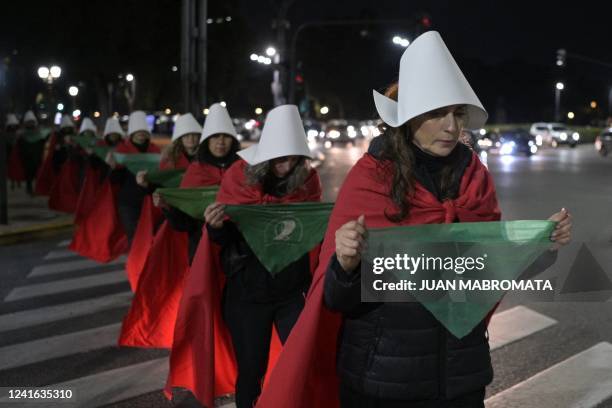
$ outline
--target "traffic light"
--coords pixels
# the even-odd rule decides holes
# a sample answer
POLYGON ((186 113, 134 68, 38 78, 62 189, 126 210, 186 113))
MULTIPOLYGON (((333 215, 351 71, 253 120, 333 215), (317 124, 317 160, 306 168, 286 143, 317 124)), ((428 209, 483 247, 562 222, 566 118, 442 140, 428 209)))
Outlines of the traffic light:
POLYGON ((564 49, 558 49, 557 52, 557 56, 556 65, 560 67, 564 66, 567 54, 566 50, 564 49))

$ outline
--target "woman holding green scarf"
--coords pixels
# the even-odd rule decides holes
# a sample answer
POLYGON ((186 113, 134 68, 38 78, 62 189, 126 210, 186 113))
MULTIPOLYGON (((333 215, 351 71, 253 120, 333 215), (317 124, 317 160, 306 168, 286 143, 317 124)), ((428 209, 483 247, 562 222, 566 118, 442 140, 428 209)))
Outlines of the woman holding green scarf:
MULTIPOLYGON (((19 136, 18 141, 19 151, 21 158, 21 162, 25 172, 26 182, 26 189, 29 194, 33 194, 33 182, 36 178, 43 158, 46 140, 46 136, 42 133, 38 127, 38 121, 34 113, 30 110, 25 113, 23 120, 23 131, 19 136)), ((38 190, 38 179, 36 187, 38 190)), ((49 184, 48 188, 52 187, 49 184)))
MULTIPOLYGON (((258 407, 306 407, 471 408, 484 407, 485 388, 493 378, 487 333, 488 317, 483 318, 465 337, 457 338, 420 302, 361 302, 361 258, 368 229, 397 226, 499 221, 501 216, 491 175, 471 150, 458 141, 462 128, 481 128, 488 115, 437 32, 431 31, 421 35, 404 52, 400 64, 399 83, 390 86, 385 95, 374 92, 375 107, 389 129, 372 143, 368 152, 355 164, 343 184, 330 219, 313 284, 304 310, 258 403, 258 407)), ((571 240, 571 217, 564 208, 549 219, 558 223, 551 239, 554 250, 571 240)), ((556 258, 556 252, 546 252, 541 261, 541 269, 549 266, 556 258)))

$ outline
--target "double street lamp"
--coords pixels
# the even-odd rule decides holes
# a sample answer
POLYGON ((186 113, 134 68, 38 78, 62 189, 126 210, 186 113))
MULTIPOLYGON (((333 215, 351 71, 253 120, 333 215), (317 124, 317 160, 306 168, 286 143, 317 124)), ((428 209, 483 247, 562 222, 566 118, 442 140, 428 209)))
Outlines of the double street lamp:
POLYGON ((61 76, 62 71, 60 67, 56 65, 50 67, 44 66, 40 66, 37 71, 39 77, 48 84, 50 85, 61 76))

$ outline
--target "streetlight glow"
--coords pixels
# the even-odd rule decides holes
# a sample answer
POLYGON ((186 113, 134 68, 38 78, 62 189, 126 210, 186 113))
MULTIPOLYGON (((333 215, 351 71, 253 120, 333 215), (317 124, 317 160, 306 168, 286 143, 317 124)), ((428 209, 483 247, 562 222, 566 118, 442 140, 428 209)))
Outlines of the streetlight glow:
POLYGON ((263 113, 263 109, 259 107, 258 106, 255 110, 255 112, 257 115, 261 115, 263 113))
POLYGON ((326 115, 329 111, 329 108, 327 106, 323 106, 322 108, 321 106, 320 112, 322 115, 326 115))
POLYGON ((61 111, 65 108, 64 107, 63 103, 58 103, 57 106, 57 110, 59 111, 61 111))
POLYGON ((134 76, 130 73, 129 72, 126 76, 126 81, 130 82, 134 80, 134 76))
POLYGON ((166 108, 164 111, 164 112, 166 115, 170 115, 171 114, 171 110, 170 108, 166 108))
POLYGON ((273 47, 268 47, 266 50, 266 54, 270 57, 274 57, 272 56, 276 55, 276 49, 273 47))
POLYGON ((226 102, 225 101, 221 101, 220 104, 222 107, 226 107, 226 102))
POLYGON ((93 115, 95 118, 101 117, 99 116, 101 115, 99 111, 95 111, 93 115))
POLYGON ((250 55, 251 62, 252 61, 258 61, 259 56, 256 54, 254 53, 250 55))
POLYGON ((78 95, 79 90, 78 87, 74 86, 70 86, 68 90, 69 94, 69 95, 74 97, 78 95))
POLYGON ((72 115, 74 118, 78 118, 81 114, 81 111, 79 109, 75 109, 72 114, 72 115))
POLYGON ((593 101, 590 102, 590 106, 592 109, 596 109, 597 107, 597 102, 593 100, 593 101))
POLYGON ((47 79, 49 75, 49 70, 47 67, 43 66, 39 67, 37 72, 39 77, 42 79, 47 79))
POLYGON ((567 116, 569 120, 570 119, 574 119, 575 115, 574 112, 568 112, 567 116))
POLYGON ((203 113, 204 115, 208 115, 209 111, 208 107, 207 109, 206 107, 204 110, 203 108, 203 113))
POLYGON ((270 65, 272 62, 273 61, 269 58, 265 58, 263 63, 266 65, 270 65))
POLYGON ((172 66, 171 68, 172 72, 176 72, 178 71, 178 67, 176 66, 172 66))
POLYGON ((556 85, 556 89, 561 90, 565 89, 564 88, 564 84, 561 82, 557 82, 556 85))
POLYGON ((61 75, 61 69, 59 66, 55 65, 49 69, 52 78, 56 79, 60 77, 61 75))

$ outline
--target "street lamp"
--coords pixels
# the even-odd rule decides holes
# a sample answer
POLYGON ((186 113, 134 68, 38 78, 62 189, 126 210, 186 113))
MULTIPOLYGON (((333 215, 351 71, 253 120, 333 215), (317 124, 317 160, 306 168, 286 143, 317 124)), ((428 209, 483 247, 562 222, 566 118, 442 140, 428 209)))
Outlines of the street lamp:
POLYGON ((398 35, 397 35, 393 37, 392 42, 397 45, 401 46, 405 48, 410 44, 410 41, 409 40, 398 35))
POLYGON ((128 73, 125 78, 126 78, 126 81, 131 82, 134 80, 134 76, 130 73, 128 73))
POLYGON ((77 86, 70 86, 68 90, 70 96, 74 97, 78 95, 79 90, 77 86))
POLYGON ((50 67, 44 66, 40 66, 37 71, 39 77, 50 85, 57 79, 61 76, 61 69, 58 65, 54 65, 50 67))
POLYGON ((329 111, 329 108, 326 106, 324 106, 320 108, 320 112, 322 115, 326 115, 329 111))
POLYGON ((557 82, 555 86, 555 109, 554 113, 555 121, 559 121, 560 119, 560 105, 561 91, 564 90, 564 84, 561 82, 557 82))
POLYGON ((266 54, 270 57, 272 57, 276 55, 276 49, 273 47, 268 47, 266 50, 266 54))
POLYGON ((258 106, 255 110, 255 114, 257 115, 261 115, 263 113, 263 109, 259 107, 258 106))

